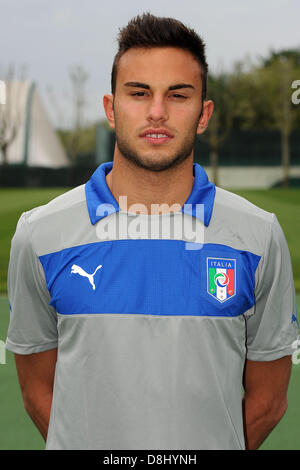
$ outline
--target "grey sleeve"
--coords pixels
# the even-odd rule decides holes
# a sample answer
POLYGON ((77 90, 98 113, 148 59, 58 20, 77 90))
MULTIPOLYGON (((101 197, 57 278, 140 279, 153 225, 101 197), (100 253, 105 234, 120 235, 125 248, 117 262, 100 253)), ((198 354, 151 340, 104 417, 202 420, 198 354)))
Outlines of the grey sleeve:
POLYGON ((6 348, 11 351, 20 354, 28 354, 40 352, 56 348, 58 343, 57 324, 57 316, 55 310, 49 305, 50 295, 47 289, 43 269, 38 257, 35 252, 32 245, 29 228, 26 219, 28 213, 23 213, 19 220, 15 234, 12 240, 8 273, 8 293, 10 305, 10 320, 6 343, 6 348))
POLYGON ((255 304, 252 315, 247 318, 246 323, 247 339, 246 337, 247 358, 254 361, 271 361, 293 353, 295 349, 294 343, 298 336, 298 322, 296 308, 296 300, 290 254, 285 237, 276 217, 273 213, 273 218, 267 235, 264 253, 257 268, 255 294, 255 304))

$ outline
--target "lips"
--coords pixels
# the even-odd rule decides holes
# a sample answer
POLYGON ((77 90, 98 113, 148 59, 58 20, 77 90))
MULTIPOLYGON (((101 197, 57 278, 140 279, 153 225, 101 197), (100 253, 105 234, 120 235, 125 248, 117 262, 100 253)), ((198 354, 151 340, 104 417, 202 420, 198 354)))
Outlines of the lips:
POLYGON ((158 128, 160 129, 149 129, 144 132, 140 135, 140 137, 144 137, 161 138, 166 137, 173 138, 173 135, 168 131, 162 128, 158 128))
POLYGON ((144 139, 148 142, 152 144, 159 144, 169 142, 173 137, 173 135, 168 131, 164 129, 160 128, 161 129, 149 129, 144 132, 139 136, 144 139))

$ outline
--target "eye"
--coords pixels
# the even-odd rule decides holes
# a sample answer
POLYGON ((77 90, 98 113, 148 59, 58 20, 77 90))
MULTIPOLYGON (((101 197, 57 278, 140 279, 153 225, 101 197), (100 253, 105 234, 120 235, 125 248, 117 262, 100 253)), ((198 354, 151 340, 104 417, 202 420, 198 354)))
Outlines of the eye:
POLYGON ((186 99, 187 97, 183 95, 180 94, 176 94, 176 93, 172 95, 171 96, 177 99, 186 99))
POLYGON ((132 96, 142 97, 146 96, 146 92, 140 92, 142 91, 138 92, 132 93, 132 96))

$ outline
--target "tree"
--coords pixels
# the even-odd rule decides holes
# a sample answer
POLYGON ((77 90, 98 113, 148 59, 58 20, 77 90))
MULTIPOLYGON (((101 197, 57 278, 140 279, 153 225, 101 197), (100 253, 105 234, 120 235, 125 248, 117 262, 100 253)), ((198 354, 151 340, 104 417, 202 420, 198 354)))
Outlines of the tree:
POLYGON ((79 65, 75 65, 69 68, 69 76, 71 81, 72 89, 73 112, 74 114, 73 132, 71 134, 69 143, 68 148, 68 154, 73 162, 77 153, 80 139, 80 135, 83 124, 84 108, 86 104, 85 91, 85 84, 88 78, 87 72, 79 65))
POLYGON ((262 59, 262 66, 267 67, 271 65, 279 59, 285 59, 291 61, 292 64, 296 67, 300 67, 300 50, 296 49, 282 49, 284 50, 276 51, 271 51, 269 57, 265 58, 267 59, 262 59))
POLYGON ((230 94, 232 102, 232 118, 231 123, 233 129, 242 130, 269 127, 272 122, 268 108, 268 105, 264 93, 258 93, 257 74, 254 66, 251 64, 243 62, 237 62, 234 66, 229 79, 230 94))
POLYGON ((0 148, 2 155, 2 164, 7 166, 7 153, 9 147, 15 139, 18 133, 20 127, 22 115, 21 102, 21 93, 23 84, 25 77, 25 66, 22 66, 19 76, 19 80, 15 80, 16 75, 14 66, 10 65, 7 70, 6 74, 1 75, 6 78, 4 79, 5 87, 5 104, 0 104, 0 148))
POLYGON ((258 64, 253 64, 247 67, 242 63, 236 64, 230 80, 231 94, 235 103, 233 122, 233 126, 242 129, 275 129, 279 130, 281 137, 282 185, 287 188, 289 181, 290 155, 290 136, 293 129, 300 125, 300 107, 293 105, 291 98, 293 91, 291 87, 293 81, 300 78, 300 50, 283 50, 278 52, 271 52, 268 58, 262 58, 258 64))
POLYGON ((216 186, 218 183, 218 173, 219 151, 222 144, 227 136, 231 126, 232 116, 232 103, 229 88, 229 76, 222 72, 217 74, 211 74, 208 78, 208 98, 214 102, 214 110, 205 134, 203 137, 208 143, 210 148, 210 164, 212 172, 212 180, 216 186))
POLYGON ((273 126, 279 130, 281 135, 281 150, 282 172, 282 185, 286 188, 289 184, 290 160, 290 136, 296 122, 296 110, 291 100, 291 85, 294 80, 300 77, 300 53, 296 51, 282 51, 282 53, 272 53, 270 58, 264 61, 263 65, 257 69, 258 85, 260 96, 263 92, 267 100, 268 106, 268 110, 273 120, 273 126))
MULTIPOLYGON (((95 154, 96 142, 96 131, 97 123, 80 128, 80 131, 78 131, 78 139, 76 149, 76 154, 73 160, 73 164, 78 164, 78 157, 82 155, 88 155, 95 154)), ((62 129, 58 129, 57 132, 58 136, 59 136, 63 146, 67 151, 69 147, 69 144, 73 137, 73 130, 62 129)))
POLYGON ((60 129, 64 128, 65 116, 59 103, 58 102, 56 94, 51 85, 46 86, 46 90, 49 100, 49 104, 50 102, 53 110, 54 110, 55 114, 55 121, 56 123, 55 128, 60 128, 60 129))

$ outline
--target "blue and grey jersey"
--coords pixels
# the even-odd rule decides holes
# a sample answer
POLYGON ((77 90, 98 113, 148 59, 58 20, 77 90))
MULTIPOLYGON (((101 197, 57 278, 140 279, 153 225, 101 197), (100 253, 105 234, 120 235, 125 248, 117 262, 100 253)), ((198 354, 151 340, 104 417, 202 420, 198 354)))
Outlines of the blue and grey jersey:
POLYGON ((242 380, 245 360, 271 361, 293 353, 292 345, 298 334, 294 286, 289 252, 283 233, 275 215, 258 208, 244 199, 213 185, 200 165, 194 164, 194 185, 187 202, 177 213, 152 215, 138 214, 121 210, 106 184, 106 176, 113 166, 111 162, 100 165, 88 182, 21 216, 12 242, 8 280, 11 313, 6 348, 18 354, 30 354, 58 348, 52 405, 46 449, 244 449, 242 402, 242 380), (201 213, 194 209, 199 205, 205 209, 201 213))

